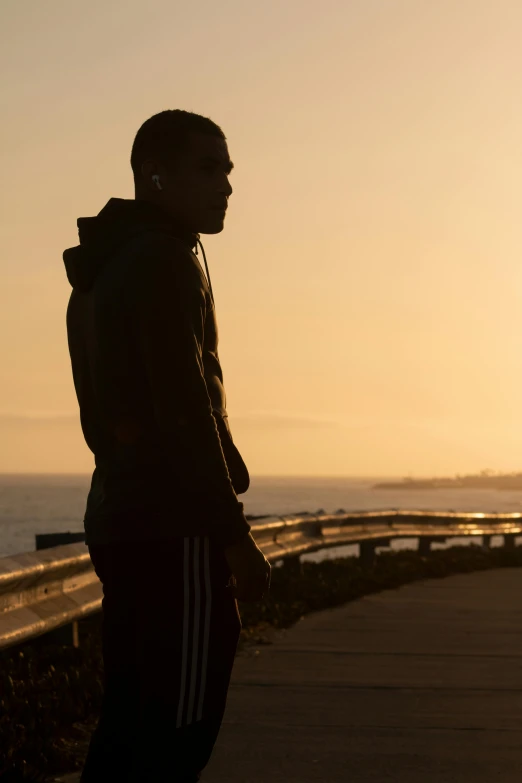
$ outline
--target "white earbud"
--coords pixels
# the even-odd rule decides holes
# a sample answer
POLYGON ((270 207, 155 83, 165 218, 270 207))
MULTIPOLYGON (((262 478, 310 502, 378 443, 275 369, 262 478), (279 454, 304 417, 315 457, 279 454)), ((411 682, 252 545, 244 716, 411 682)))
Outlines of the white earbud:
POLYGON ((161 184, 159 180, 159 176, 158 175, 154 175, 153 174, 152 179, 155 183, 158 189, 158 190, 162 190, 162 188, 161 184))

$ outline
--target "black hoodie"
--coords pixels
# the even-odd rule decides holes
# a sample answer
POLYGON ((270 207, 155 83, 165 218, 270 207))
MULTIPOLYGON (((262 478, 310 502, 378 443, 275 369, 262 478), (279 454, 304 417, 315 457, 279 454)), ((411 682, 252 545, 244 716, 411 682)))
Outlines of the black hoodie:
POLYGON ((143 200, 111 198, 97 216, 77 218, 80 245, 64 250, 63 259, 72 290, 66 317, 69 349, 84 438, 96 460, 84 518, 87 545, 129 540, 155 540, 187 535, 208 535, 224 545, 241 540, 250 529, 237 496, 249 488, 249 473, 233 441, 228 423, 222 373, 217 352, 218 336, 212 292, 195 253, 200 237, 181 228, 163 208, 143 200))

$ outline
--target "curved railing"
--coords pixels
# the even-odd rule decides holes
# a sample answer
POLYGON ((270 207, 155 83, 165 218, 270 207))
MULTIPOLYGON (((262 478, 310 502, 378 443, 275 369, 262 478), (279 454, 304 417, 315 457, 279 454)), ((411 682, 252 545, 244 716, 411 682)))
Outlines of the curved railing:
MULTIPOLYGON (((522 536, 522 513, 477 513, 386 510, 365 512, 325 514, 320 513, 265 517, 256 522, 252 519, 252 535, 271 564, 282 560, 288 563, 298 563, 300 555, 330 547, 360 544, 360 556, 365 566, 372 566, 376 547, 389 546, 393 539, 419 538, 419 551, 427 554, 433 541, 443 541, 457 537, 483 537, 483 545, 488 545, 492 535, 503 535, 505 546, 515 546, 517 536, 522 536)), ((94 571, 86 545, 82 543, 71 543, 52 548, 0 558, 0 648, 9 647, 53 630, 72 624, 73 631, 72 642, 77 644, 77 620, 101 609, 102 586, 94 571)))

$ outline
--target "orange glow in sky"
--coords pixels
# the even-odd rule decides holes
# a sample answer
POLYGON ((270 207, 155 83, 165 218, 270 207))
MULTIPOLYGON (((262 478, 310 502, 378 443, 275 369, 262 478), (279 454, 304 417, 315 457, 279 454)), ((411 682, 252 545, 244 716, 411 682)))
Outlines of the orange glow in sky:
POLYGON ((522 6, 518 0, 367 0, 310 2, 282 0, 173 3, 169 0, 92 0, 88 3, 6 1, 0 11, 3 121, 0 256, 1 369, 0 400, 0 472, 91 472, 95 464, 82 436, 68 353, 65 318, 70 289, 62 259, 62 250, 77 243, 76 218, 97 214, 111 197, 134 197, 129 157, 134 135, 144 119, 166 108, 182 108, 209 116, 224 129, 235 168, 230 178, 233 188, 224 233, 203 237, 214 292, 230 425, 235 440, 252 475, 428 475, 481 470, 522 470, 522 104, 520 98, 522 6))

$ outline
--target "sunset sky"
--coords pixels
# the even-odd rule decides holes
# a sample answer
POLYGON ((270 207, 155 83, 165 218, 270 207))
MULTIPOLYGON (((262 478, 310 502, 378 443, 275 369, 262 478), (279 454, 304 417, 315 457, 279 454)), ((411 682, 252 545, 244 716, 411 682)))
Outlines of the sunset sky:
POLYGON ((169 107, 205 114, 223 127, 235 167, 230 179, 233 189, 224 232, 203 238, 215 299, 230 426, 236 443, 252 475, 445 475, 486 469, 522 471, 522 7, 520 0, 277 0, 249 1, 95 0, 3 0, 1 12, 2 169, 0 255, 0 472, 92 472, 95 460, 83 440, 68 354, 65 315, 71 290, 62 260, 63 249, 78 244, 76 218, 97 214, 110 197, 135 197, 129 158, 134 135, 145 119, 169 107))

